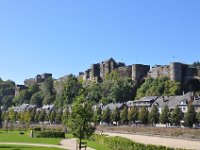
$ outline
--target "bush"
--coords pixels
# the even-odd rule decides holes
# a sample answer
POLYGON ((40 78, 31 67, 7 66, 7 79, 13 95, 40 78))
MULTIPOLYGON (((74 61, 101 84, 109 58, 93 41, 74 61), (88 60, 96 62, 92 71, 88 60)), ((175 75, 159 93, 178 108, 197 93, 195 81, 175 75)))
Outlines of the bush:
POLYGON ((63 132, 49 131, 33 131, 33 138, 65 138, 65 133, 63 132))
POLYGON ((41 128, 40 127, 36 127, 32 129, 35 131, 41 131, 41 128))
POLYGON ((169 148, 164 146, 148 145, 143 144, 134 142, 128 139, 120 137, 106 137, 102 135, 94 135, 91 139, 98 143, 105 145, 110 148, 114 150, 174 150, 174 148, 169 148))

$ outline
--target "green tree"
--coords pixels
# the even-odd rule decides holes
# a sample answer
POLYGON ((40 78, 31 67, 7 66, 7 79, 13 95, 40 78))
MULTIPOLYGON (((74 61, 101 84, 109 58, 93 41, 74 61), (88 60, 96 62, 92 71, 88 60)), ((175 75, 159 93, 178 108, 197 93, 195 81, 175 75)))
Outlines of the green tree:
POLYGON ((108 124, 110 124, 111 113, 109 107, 107 107, 103 112, 102 117, 102 121, 103 121, 108 124))
POLYGON ((50 77, 46 79, 45 80, 42 84, 41 87, 44 97, 43 103, 46 104, 50 104, 54 102, 55 98, 55 90, 53 84, 53 79, 50 77))
POLYGON ((187 127, 193 127, 193 123, 194 124, 197 122, 196 117, 196 113, 192 105, 191 104, 188 106, 188 110, 184 115, 184 122, 187 127))
POLYGON ((148 122, 148 110, 144 107, 143 106, 139 112, 138 118, 142 123, 146 125, 148 122))
MULTIPOLYGON (((63 114, 62 110, 58 110, 56 114, 55 122, 59 124, 62 123, 62 118, 63 114)), ((66 124, 66 123, 67 122, 63 123, 66 124)))
POLYGON ((91 125, 93 113, 92 108, 92 106, 90 102, 85 99, 87 98, 83 95, 85 94, 82 94, 78 96, 73 104, 72 110, 71 119, 69 123, 69 126, 73 135, 79 139, 79 149, 81 149, 81 147, 82 139, 90 137, 94 132, 95 131, 95 127, 91 125))
POLYGON ((99 124, 101 120, 102 115, 102 111, 100 107, 97 106, 96 111, 95 111, 93 116, 93 120, 95 124, 99 124))
POLYGON ((2 126, 2 115, 1 104, 0 107, 0 129, 2 126))
POLYGON ((36 123, 35 120, 36 113, 36 109, 34 108, 30 111, 31 117, 31 121, 32 123, 36 123))
POLYGON ((166 124, 166 127, 168 123, 169 125, 170 121, 170 116, 169 107, 166 105, 165 105, 162 112, 160 116, 160 121, 162 124, 166 124))
POLYGON ((139 99, 145 96, 153 96, 158 95, 156 96, 167 95, 176 95, 180 93, 181 91, 181 84, 177 82, 171 81, 169 78, 165 77, 161 77, 156 79, 150 78, 146 79, 145 81, 137 91, 137 97, 135 98, 139 99))
POLYGON ((30 103, 34 105, 35 105, 40 108, 41 106, 42 108, 43 100, 43 96, 41 90, 40 92, 34 93, 31 98, 30 103))
POLYGON ((39 113, 38 120, 38 121, 42 122, 46 121, 45 120, 46 115, 47 115, 45 110, 43 110, 39 113))
POLYGON ((50 112, 50 119, 49 117, 50 123, 55 123, 56 121, 56 111, 54 110, 50 112))
POLYGON ((120 113, 120 117, 122 124, 127 124, 128 120, 128 110, 126 106, 125 105, 120 113))
POLYGON ((171 123, 177 126, 180 126, 180 122, 182 118, 182 113, 178 106, 176 106, 172 113, 171 118, 171 123))
POLYGON ((8 112, 8 117, 10 122, 14 123, 15 122, 17 118, 17 114, 16 113, 14 110, 15 109, 10 109, 8 112))
POLYGON ((134 124, 137 119, 138 121, 138 112, 136 108, 137 107, 132 107, 128 113, 128 119, 131 123, 133 120, 134 124))
POLYGON ((37 83, 35 83, 31 85, 28 89, 28 90, 30 94, 31 95, 32 95, 37 92, 39 91, 39 87, 37 83))
POLYGON ((156 105, 152 105, 154 106, 152 107, 151 112, 150 111, 148 118, 149 116, 149 124, 150 122, 153 126, 154 125, 159 122, 159 114, 158 109, 156 105))
POLYGON ((63 102, 62 107, 65 103, 65 105, 69 105, 69 104, 73 103, 74 100, 77 95, 78 97, 79 90, 81 89, 81 85, 76 77, 72 75, 69 75, 67 80, 64 84, 64 85, 61 98, 62 104, 63 102))
POLYGON ((25 125, 26 123, 28 129, 31 121, 31 113, 28 111, 22 111, 24 112, 20 112, 19 115, 19 119, 20 123, 25 125))
POLYGON ((29 105, 30 101, 31 95, 28 90, 29 89, 25 89, 21 91, 20 91, 19 95, 15 97, 15 99, 14 100, 16 105, 20 105, 24 103, 28 103, 29 105))
POLYGON ((100 84, 102 83, 93 83, 92 81, 92 83, 86 86, 87 95, 88 99, 89 99, 96 103, 100 103, 99 102, 102 97, 101 92, 102 94, 102 90, 100 84))
POLYGON ((118 124, 118 123, 120 120, 120 112, 118 107, 116 106, 114 110, 111 114, 111 120, 112 122, 116 122, 117 126, 118 124))
POLYGON ((200 112, 198 112, 196 116, 197 122, 200 123, 200 112))

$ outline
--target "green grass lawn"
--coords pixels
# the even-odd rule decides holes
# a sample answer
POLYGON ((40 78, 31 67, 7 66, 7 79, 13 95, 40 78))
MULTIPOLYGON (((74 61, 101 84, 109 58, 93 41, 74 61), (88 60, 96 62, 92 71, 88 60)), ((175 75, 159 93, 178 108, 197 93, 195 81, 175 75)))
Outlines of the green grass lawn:
POLYGON ((12 145, 0 145, 0 150, 39 150, 37 149, 42 150, 63 150, 59 148, 53 148, 45 147, 41 147, 27 146, 12 145))
POLYGON ((37 143, 42 144, 40 143, 47 144, 57 144, 57 146, 62 139, 58 138, 30 138, 28 134, 29 133, 25 131, 23 135, 22 134, 21 136, 19 131, 8 131, 8 133, 5 131, 0 131, 0 142, 13 142, 28 143, 37 143))

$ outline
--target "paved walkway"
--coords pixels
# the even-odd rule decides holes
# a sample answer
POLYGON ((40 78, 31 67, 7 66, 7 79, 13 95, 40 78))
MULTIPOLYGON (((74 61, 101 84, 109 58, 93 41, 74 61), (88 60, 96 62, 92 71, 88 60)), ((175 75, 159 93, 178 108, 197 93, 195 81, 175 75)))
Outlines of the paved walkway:
POLYGON ((133 134, 128 134, 116 133, 104 132, 103 134, 111 136, 119 136, 127 138, 136 142, 146 144, 161 145, 169 147, 177 148, 188 149, 196 150, 200 150, 200 143, 199 141, 195 141, 182 139, 168 138, 152 136, 139 135, 133 134))
MULTIPOLYGON (((61 145, 44 144, 40 144, 28 143, 23 143, 7 142, 0 142, 0 145, 17 145, 32 146, 47 147, 53 147, 60 148, 68 150, 76 150, 76 139, 74 138, 70 139, 63 139, 60 143, 61 145)), ((94 150, 94 149, 87 147, 87 150, 94 150)))

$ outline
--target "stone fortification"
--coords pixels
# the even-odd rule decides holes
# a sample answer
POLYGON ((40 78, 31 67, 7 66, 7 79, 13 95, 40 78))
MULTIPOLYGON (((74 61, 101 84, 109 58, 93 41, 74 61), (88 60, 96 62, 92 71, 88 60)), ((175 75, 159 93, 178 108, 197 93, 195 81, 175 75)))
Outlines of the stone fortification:
POLYGON ((85 80, 98 81, 96 82, 103 81, 105 78, 106 74, 108 74, 115 70, 123 77, 128 77, 132 78, 133 81, 141 83, 145 78, 152 78, 167 77, 173 81, 177 81, 183 83, 185 83, 192 79, 196 76, 198 76, 198 69, 193 67, 190 67, 189 65, 178 62, 173 62, 168 65, 157 65, 153 66, 150 70, 150 65, 138 64, 134 64, 127 66, 123 63, 121 62, 117 62, 112 58, 109 59, 96 64, 92 64, 90 68, 85 71, 83 76, 83 80, 85 80))

